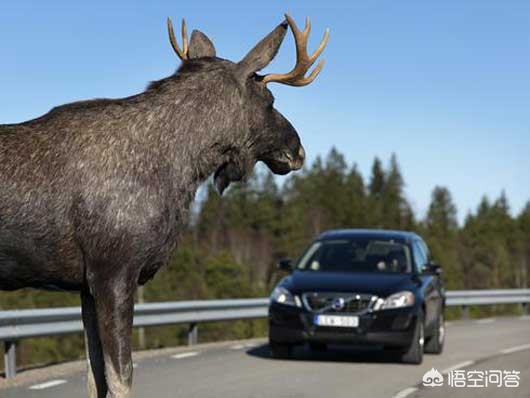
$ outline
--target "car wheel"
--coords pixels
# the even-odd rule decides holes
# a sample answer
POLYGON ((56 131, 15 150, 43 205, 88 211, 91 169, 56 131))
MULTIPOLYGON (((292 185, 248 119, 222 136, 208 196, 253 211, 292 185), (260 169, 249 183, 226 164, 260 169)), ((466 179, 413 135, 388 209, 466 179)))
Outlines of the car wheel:
POLYGON ((445 324, 443 312, 441 312, 436 322, 435 330, 432 336, 426 341, 424 351, 431 354, 441 354, 443 350, 445 337, 445 324))
POLYGON ((323 352, 327 350, 327 345, 324 343, 314 342, 310 342, 309 345, 310 350, 313 352, 323 352))
POLYGON ((404 363, 417 364, 421 364, 423 359, 424 343, 424 318, 423 313, 421 310, 418 314, 411 344, 401 355, 401 361, 404 363))
POLYGON ((275 341, 269 341, 270 352, 272 357, 272 358, 279 359, 288 359, 291 355, 292 350, 292 346, 290 344, 274 342, 275 341))

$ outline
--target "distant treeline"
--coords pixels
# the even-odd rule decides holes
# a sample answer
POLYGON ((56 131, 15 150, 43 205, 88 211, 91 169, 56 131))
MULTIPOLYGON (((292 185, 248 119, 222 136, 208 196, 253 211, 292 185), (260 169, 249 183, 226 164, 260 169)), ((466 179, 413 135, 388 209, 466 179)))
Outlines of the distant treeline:
MULTIPOLYGON (((356 165, 349 166, 341 153, 334 149, 324 159, 318 158, 308 167, 291 175, 281 187, 277 185, 275 178, 262 168, 244 184, 234 184, 221 199, 210 184, 204 188, 202 204, 190 215, 189 225, 167 269, 162 270, 144 289, 145 301, 250 297, 264 297, 280 276, 275 268, 275 262, 282 257, 296 258, 315 236, 326 229, 348 227, 405 229, 418 232, 428 240, 435 261, 444 266, 444 278, 447 289, 529 288, 530 259, 530 201, 517 217, 512 217, 507 197, 502 193, 495 199, 483 198, 475 212, 467 216, 462 226, 457 223, 457 210, 447 187, 435 186, 425 219, 416 216, 404 193, 405 184, 395 154, 391 158, 387 167, 376 157, 366 182, 356 165)), ((39 363, 74 358, 83 355, 82 336, 72 336, 59 339, 42 339, 25 342, 19 350, 25 363, 39 363)), ((76 295, 23 290, 9 293, 0 292, 0 309, 80 305, 76 295)), ((252 337, 264 334, 267 324, 263 321, 200 326, 200 340, 252 337)), ((166 327, 146 330, 147 347, 175 345, 184 340, 185 327, 166 327)))

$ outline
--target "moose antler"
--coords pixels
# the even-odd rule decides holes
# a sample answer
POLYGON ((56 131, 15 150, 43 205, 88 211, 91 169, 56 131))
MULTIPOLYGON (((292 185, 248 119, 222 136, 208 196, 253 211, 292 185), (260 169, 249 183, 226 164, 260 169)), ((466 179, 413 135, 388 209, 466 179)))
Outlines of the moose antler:
POLYGON ((264 85, 270 82, 276 82, 292 86, 304 86, 310 84, 317 76, 320 72, 324 63, 324 59, 321 60, 309 75, 305 77, 306 73, 323 51, 327 43, 329 35, 329 29, 326 30, 320 44, 314 53, 310 57, 307 51, 307 43, 311 28, 310 18, 306 18, 306 22, 304 30, 300 31, 292 18, 289 14, 285 14, 286 19, 293 33, 296 45, 296 51, 297 59, 295 67, 289 72, 285 74, 268 74, 263 77, 261 81, 264 85))
POLYGON ((173 48, 175 52, 178 56, 183 61, 188 59, 188 42, 186 24, 184 18, 182 21, 181 33, 182 37, 183 49, 181 50, 176 40, 171 19, 168 16, 167 22, 168 32, 170 41, 173 48))

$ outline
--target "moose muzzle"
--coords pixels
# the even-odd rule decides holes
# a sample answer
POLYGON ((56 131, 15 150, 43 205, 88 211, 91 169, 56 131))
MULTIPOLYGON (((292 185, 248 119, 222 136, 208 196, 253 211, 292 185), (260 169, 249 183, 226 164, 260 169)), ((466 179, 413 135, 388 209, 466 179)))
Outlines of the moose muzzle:
POLYGON ((291 170, 298 170, 302 168, 304 164, 305 158, 305 151, 302 145, 300 145, 298 151, 297 155, 293 157, 292 156, 288 156, 289 160, 289 165, 291 170))

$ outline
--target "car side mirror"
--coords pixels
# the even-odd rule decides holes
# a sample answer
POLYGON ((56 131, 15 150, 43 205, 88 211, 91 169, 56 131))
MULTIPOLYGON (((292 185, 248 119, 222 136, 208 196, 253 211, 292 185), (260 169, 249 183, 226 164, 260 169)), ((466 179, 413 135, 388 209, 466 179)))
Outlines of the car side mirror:
POLYGON ((442 266, 433 262, 430 262, 426 264, 424 268, 424 271, 431 274, 440 275, 443 271, 442 266))
POLYGON ((282 260, 278 261, 277 268, 279 270, 288 272, 292 272, 293 269, 292 264, 292 260, 290 259, 280 259, 282 260))

